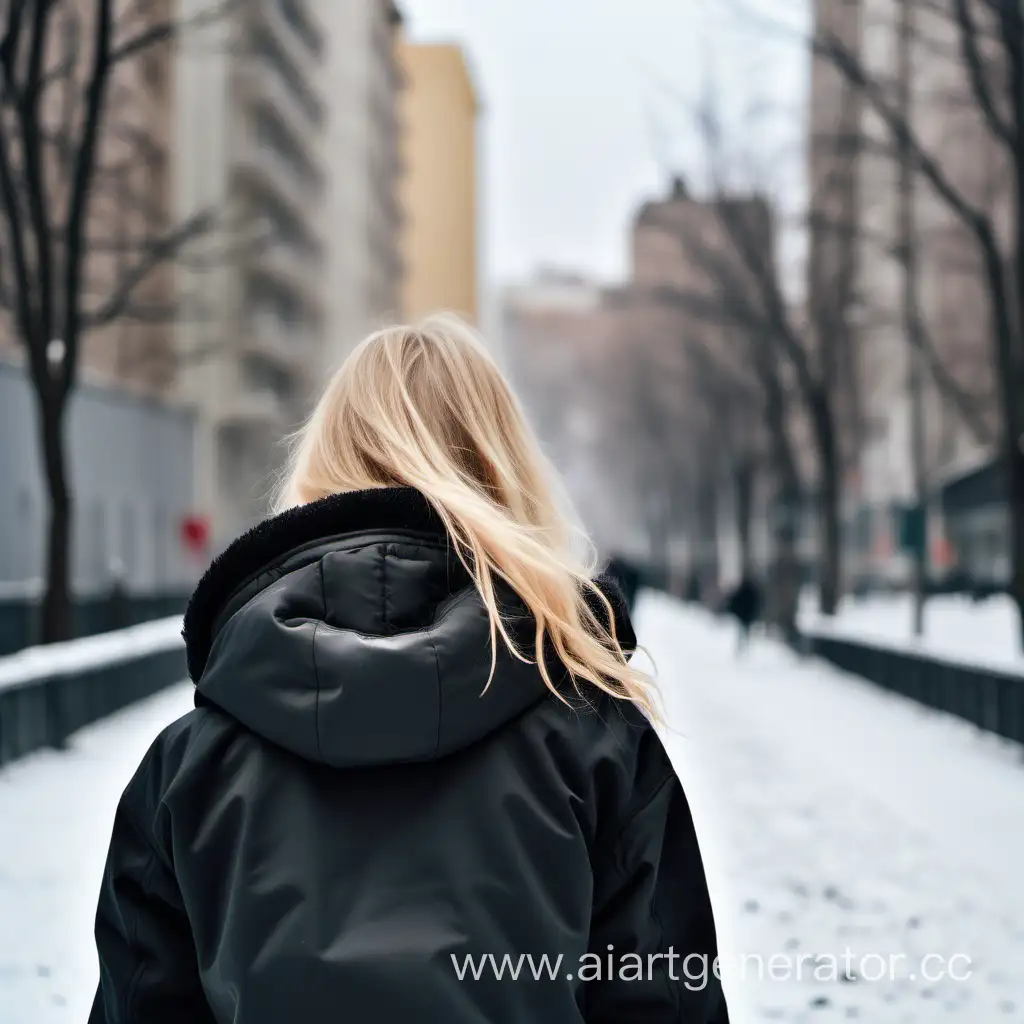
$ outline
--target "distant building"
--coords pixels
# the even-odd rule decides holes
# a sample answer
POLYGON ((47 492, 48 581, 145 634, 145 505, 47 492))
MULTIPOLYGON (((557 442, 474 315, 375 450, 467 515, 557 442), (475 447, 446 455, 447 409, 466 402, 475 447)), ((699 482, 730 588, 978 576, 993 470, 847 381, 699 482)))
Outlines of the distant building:
MULTIPOLYGON (((681 179, 674 180, 668 194, 643 204, 633 221, 630 278, 617 287, 605 287, 575 274, 546 270, 527 283, 505 290, 503 341, 513 379, 550 454, 568 480, 571 493, 599 543, 613 543, 637 558, 668 558, 702 568, 709 578, 738 572, 738 545, 732 515, 733 498, 723 468, 721 446, 708 453, 693 438, 696 409, 707 412, 707 403, 689 403, 690 390, 702 387, 692 372, 688 342, 698 342, 723 360, 745 361, 743 351, 716 314, 721 302, 720 284, 693 253, 696 241, 718 261, 738 260, 722 224, 723 204, 749 221, 752 239, 771 257, 772 226, 769 206, 759 198, 746 196, 707 202, 692 196, 681 179), (697 502, 690 484, 697 478, 710 482, 697 502)), ((763 514, 753 530, 755 557, 762 557, 765 545, 763 514)), ((764 512, 764 494, 755 495, 755 515, 764 512)))
POLYGON ((408 320, 439 309, 452 310, 475 321, 478 316, 478 240, 477 123, 479 104, 463 53, 457 45, 402 43, 399 52, 405 83, 401 106, 403 172, 401 199, 405 220, 403 235, 403 255, 406 273, 402 293, 402 313, 408 320))
POLYGON ((366 333, 397 319, 400 315, 403 268, 401 245, 402 215, 399 194, 401 172, 399 102, 403 84, 396 49, 402 21, 398 7, 390 0, 328 0, 317 5, 326 25, 328 41, 324 85, 328 101, 326 148, 329 191, 324 213, 327 248, 327 326, 319 379, 345 357, 366 333))
POLYGON ((620 505, 614 501, 614 480, 604 469, 608 453, 603 447, 608 421, 602 422, 599 375, 593 371, 602 363, 599 353, 614 344, 615 315, 606 310, 602 286, 577 274, 548 269, 539 272, 533 280, 505 289, 502 299, 501 345, 505 355, 508 373, 545 451, 564 478, 571 497, 590 531, 600 538, 620 534, 620 505))

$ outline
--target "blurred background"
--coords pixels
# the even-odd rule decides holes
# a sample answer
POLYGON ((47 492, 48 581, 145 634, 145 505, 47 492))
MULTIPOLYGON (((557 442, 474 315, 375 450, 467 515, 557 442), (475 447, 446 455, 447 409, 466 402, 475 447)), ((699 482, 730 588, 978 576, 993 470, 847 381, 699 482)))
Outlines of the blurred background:
POLYGON ((1024 605, 1024 10, 1018 0, 180 0, 0 0, 0 767, 0 1022, 82 1019, 95 979, 88 927, 114 802, 155 731, 189 706, 177 629, 191 587, 218 550, 264 515, 288 434, 302 421, 329 373, 370 329, 444 307, 474 322, 515 385, 599 552, 638 593, 637 620, 665 690, 671 748, 694 805, 728 957, 809 954, 803 977, 730 979, 735 1020, 1024 1021, 1024 691, 1021 610, 1024 605), (861 959, 829 979, 812 968, 852 944, 863 955, 906 955, 901 970, 873 979, 861 959), (926 955, 967 957, 970 977, 924 977, 926 955))

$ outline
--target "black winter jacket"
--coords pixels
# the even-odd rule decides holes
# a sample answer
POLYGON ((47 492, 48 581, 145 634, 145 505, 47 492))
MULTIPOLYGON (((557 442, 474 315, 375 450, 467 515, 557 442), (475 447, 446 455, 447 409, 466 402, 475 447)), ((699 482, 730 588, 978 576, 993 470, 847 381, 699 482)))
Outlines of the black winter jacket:
MULTIPOLYGON (((720 988, 711 970, 717 941, 702 864, 687 802, 660 741, 641 715, 596 693, 568 708, 547 691, 536 669, 499 650, 496 676, 484 693, 491 655, 486 611, 426 500, 414 490, 395 488, 337 496, 270 518, 225 550, 201 582, 186 614, 185 633, 197 708, 158 736, 119 803, 95 927, 102 974, 90 1024, 541 1024, 727 1021, 720 988)), ((512 630, 530 634, 522 606, 505 594, 512 630)), ((627 616, 617 613, 619 635, 635 644, 627 616)))

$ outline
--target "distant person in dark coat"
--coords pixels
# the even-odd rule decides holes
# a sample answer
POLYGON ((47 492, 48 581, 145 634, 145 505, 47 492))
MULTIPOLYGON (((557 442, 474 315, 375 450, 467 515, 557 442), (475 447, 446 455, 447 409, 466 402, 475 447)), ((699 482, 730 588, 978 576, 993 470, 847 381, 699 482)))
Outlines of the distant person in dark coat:
POLYGON ((131 625, 130 617, 130 602, 127 587, 126 568, 119 558, 111 559, 108 569, 108 577, 106 595, 106 628, 111 631, 121 629, 131 625))
POLYGON ((613 555, 608 563, 607 571, 617 582, 626 601, 628 609, 632 612, 641 581, 641 574, 636 567, 619 556, 613 555))
POLYGON ((762 605, 762 594, 759 586, 751 577, 745 576, 729 596, 726 605, 726 612, 737 620, 739 629, 738 640, 738 650, 743 651, 749 643, 751 627, 760 618, 762 605))

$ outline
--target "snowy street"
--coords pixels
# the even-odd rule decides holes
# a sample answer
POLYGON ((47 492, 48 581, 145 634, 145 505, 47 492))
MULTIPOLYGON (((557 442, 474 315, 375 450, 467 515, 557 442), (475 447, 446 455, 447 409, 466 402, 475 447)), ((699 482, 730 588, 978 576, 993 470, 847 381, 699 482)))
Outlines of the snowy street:
MULTIPOLYGON (((686 785, 700 834, 716 909, 734 1024, 765 1021, 957 1022, 979 1024, 1024 1020, 1024 751, 888 694, 761 640, 738 659, 730 626, 648 593, 638 613, 638 633, 656 662, 671 725, 665 739, 686 785)), ((38 754, 0 771, 0 1021, 7 1024, 83 1024, 97 979, 90 923, 116 799, 158 729, 191 706, 191 686, 182 685, 78 735, 70 752, 38 754)))

